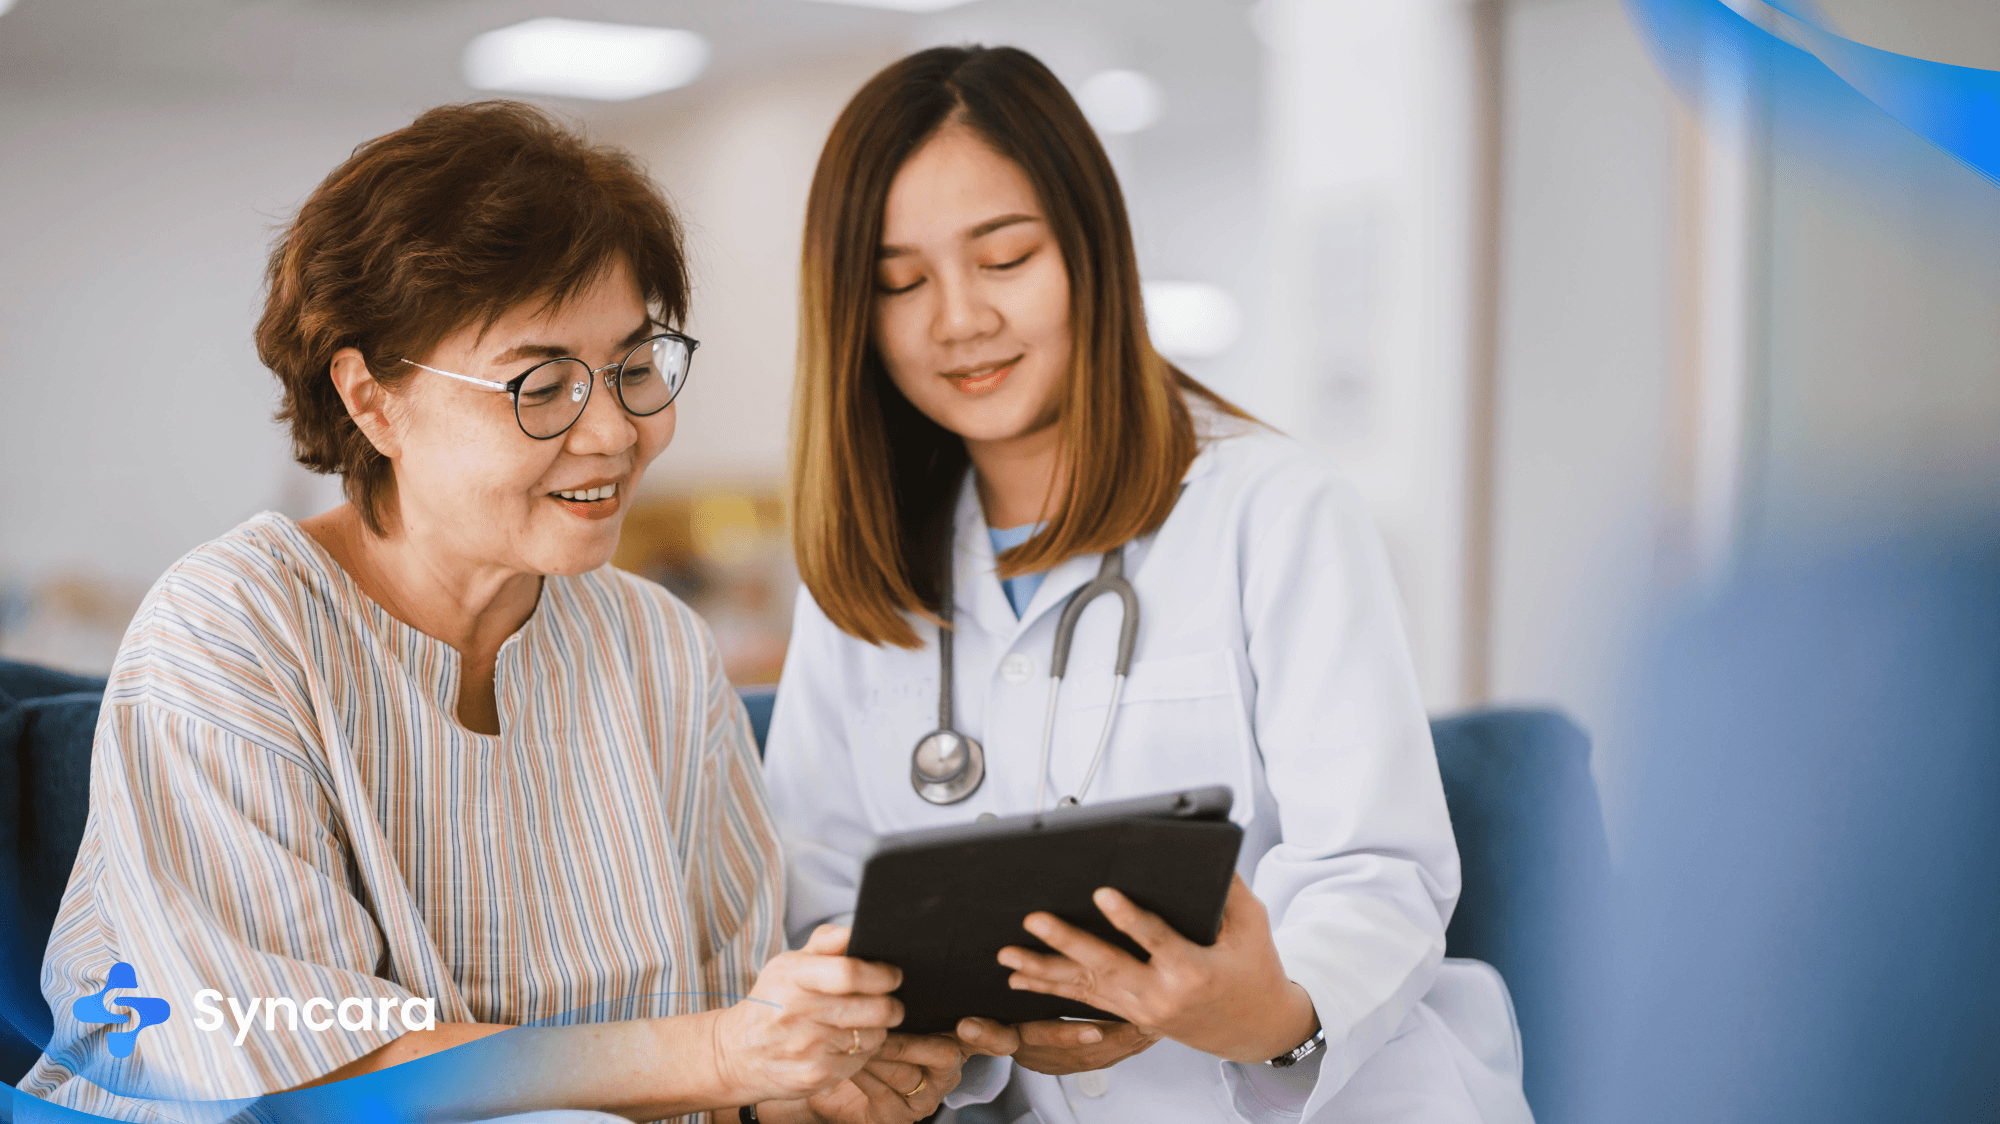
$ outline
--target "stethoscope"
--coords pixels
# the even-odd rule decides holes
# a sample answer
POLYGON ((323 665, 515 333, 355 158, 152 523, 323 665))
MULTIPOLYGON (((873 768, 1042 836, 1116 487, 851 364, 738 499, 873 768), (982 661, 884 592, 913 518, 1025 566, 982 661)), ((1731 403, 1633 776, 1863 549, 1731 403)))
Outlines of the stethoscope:
MULTIPOLYGON (((1044 810, 1058 700, 1077 623, 1090 603, 1104 594, 1115 594, 1124 602, 1112 693, 1098 743, 1082 783, 1075 794, 1061 797, 1057 807, 1076 807, 1090 788, 1108 746, 1135 645, 1140 610, 1136 591, 1123 574, 1123 545, 1104 554, 1097 576, 1069 596, 1057 625, 1050 669, 1051 686, 1041 745, 1036 812, 1044 810)), ((912 756, 911 782, 918 796, 932 804, 947 805, 963 801, 979 789, 985 777, 984 750, 977 741, 961 734, 953 727, 953 597, 952 536, 948 529, 940 599, 938 644, 940 664, 939 727, 919 740, 912 756)))

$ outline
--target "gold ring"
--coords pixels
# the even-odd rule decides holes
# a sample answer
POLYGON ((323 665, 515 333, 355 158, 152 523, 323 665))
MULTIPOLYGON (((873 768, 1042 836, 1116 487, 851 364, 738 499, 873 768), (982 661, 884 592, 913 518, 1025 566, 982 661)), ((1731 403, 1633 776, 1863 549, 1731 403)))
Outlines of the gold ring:
POLYGON ((858 1028, 851 1028, 852 1040, 852 1045, 846 1052, 850 1055, 861 1053, 862 1049, 858 1028))
POLYGON ((922 1075, 918 1085, 908 1092, 902 1092, 898 1094, 906 1100, 924 1089, 927 1083, 927 1075, 922 1075))

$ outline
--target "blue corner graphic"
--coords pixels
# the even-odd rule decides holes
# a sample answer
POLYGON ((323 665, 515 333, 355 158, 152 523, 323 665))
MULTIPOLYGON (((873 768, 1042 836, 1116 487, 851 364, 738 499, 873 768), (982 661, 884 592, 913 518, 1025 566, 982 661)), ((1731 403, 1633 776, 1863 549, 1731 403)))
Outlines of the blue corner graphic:
POLYGON ((129 963, 119 962, 112 965, 105 988, 96 993, 79 998, 72 1005, 72 1014, 79 1022, 105 1024, 122 1024, 128 1021, 129 1014, 111 1009, 111 1002, 128 1009, 140 1017, 139 1026, 129 1031, 112 1031, 107 1036, 107 1047, 111 1056, 124 1059, 133 1053, 138 1033, 146 1027, 165 1022, 171 1015, 171 1005, 164 999, 139 996, 127 996, 107 1001, 106 996, 111 990, 137 988, 136 972, 129 963))

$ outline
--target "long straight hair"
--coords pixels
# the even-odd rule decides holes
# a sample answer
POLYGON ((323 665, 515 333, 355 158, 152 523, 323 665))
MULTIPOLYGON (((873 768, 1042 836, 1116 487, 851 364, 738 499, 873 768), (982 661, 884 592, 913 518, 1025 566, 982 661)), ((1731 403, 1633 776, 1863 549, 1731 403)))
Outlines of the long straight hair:
POLYGON ((962 439, 921 414, 894 386, 870 338, 871 314, 885 206, 892 181, 907 159, 948 121, 963 122, 1022 170, 1032 185, 1068 268, 1073 349, 1057 419, 1064 472, 1044 530, 999 557, 1001 577, 1044 570, 1076 555, 1101 553, 1157 528, 1169 515, 1198 442, 1182 392, 1196 393, 1230 415, 1242 413, 1167 363, 1149 344, 1128 217, 1112 167, 1094 132, 1060 81, 1036 58, 1016 48, 939 47, 912 55, 879 72, 847 103, 818 161, 807 206, 802 263, 801 334, 791 433, 790 487, 794 541, 801 578, 833 624, 866 643, 919 647, 911 616, 935 618, 942 596, 940 568, 952 509, 969 457, 962 439))

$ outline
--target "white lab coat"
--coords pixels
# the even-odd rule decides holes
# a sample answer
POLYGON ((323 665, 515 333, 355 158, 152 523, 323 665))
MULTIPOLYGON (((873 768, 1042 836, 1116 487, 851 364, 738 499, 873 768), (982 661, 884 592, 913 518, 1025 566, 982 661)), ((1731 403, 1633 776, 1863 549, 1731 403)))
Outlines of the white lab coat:
MULTIPOLYGON (((1029 1102, 1043 1124, 1143 1124, 1225 1120, 1521 1124, 1528 1121, 1510 1002, 1496 972, 1474 961, 1443 961, 1445 925, 1459 892, 1458 857, 1386 559, 1362 502, 1325 462, 1285 436, 1195 407, 1205 439, 1168 521, 1126 548, 1126 571, 1140 595, 1142 622, 1114 733, 1087 803, 1221 783, 1236 793, 1232 817, 1246 831, 1238 867, 1269 911, 1283 964, 1311 996, 1327 1035, 1323 1051, 1292 1070, 1225 1062, 1169 1040, 1100 1073, 1056 1078, 992 1059, 972 1059, 951 1107, 993 1100, 1011 1080, 1007 1103, 1029 1102)), ((935 641, 916 651, 866 645, 838 631, 802 590, 769 739, 766 775, 787 851, 791 938, 852 911, 861 863, 878 835, 1033 810, 1052 641, 1062 601, 1097 572, 1099 556, 1074 558, 1052 569, 1018 621, 997 578, 986 526, 968 473, 955 514, 956 727, 985 745, 988 777, 964 803, 934 807, 913 793, 908 774, 914 743, 936 725, 939 670, 935 641)), ((1081 616, 1062 690, 1050 771, 1050 802, 1078 787, 1096 744, 1112 684, 1120 602, 1105 596, 1081 616)))

